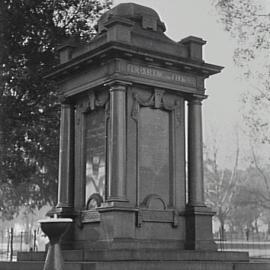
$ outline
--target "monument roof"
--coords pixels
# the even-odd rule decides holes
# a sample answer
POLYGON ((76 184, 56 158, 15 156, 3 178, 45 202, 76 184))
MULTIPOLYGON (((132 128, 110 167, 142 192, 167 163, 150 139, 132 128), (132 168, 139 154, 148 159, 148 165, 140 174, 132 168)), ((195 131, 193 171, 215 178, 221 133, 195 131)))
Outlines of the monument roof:
POLYGON ((223 68, 218 66, 203 62, 203 46, 206 42, 201 38, 190 36, 179 41, 175 41, 166 36, 165 32, 166 28, 156 11, 151 8, 132 3, 122 3, 103 14, 98 22, 97 29, 97 34, 93 40, 88 43, 74 42, 69 42, 59 47, 60 65, 54 67, 51 73, 48 77, 62 76, 64 73, 83 68, 87 65, 98 65, 110 59, 132 59, 133 63, 142 61, 147 62, 160 67, 164 66, 173 70, 183 70, 193 73, 200 74, 204 77, 218 73, 223 68))
POLYGON ((151 8, 132 3, 122 3, 102 15, 98 23, 98 31, 99 33, 103 31, 106 27, 106 23, 113 17, 120 17, 125 18, 132 21, 136 24, 141 24, 142 20, 144 24, 148 23, 149 24, 147 28, 151 29, 150 25, 154 26, 154 30, 159 32, 163 32, 166 30, 165 25, 160 19, 160 18, 156 11, 151 8))

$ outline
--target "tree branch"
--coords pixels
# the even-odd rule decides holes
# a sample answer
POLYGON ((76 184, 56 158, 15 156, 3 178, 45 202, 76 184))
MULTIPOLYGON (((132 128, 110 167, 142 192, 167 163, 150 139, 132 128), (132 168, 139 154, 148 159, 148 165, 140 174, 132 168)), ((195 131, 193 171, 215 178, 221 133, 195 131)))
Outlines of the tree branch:
MULTIPOLYGON (((73 22, 75 18, 78 14, 79 13, 83 3, 83 1, 80 1, 80 3, 77 8, 75 12, 74 12, 72 17, 66 22, 66 25, 65 23, 63 27, 65 30, 67 26, 73 22)), ((67 18, 68 16, 68 11, 67 13, 67 18)))
POLYGON ((270 191, 269 180, 265 173, 264 172, 259 165, 255 154, 254 149, 255 148, 251 147, 253 158, 254 164, 256 168, 263 178, 267 192, 270 198, 270 191))

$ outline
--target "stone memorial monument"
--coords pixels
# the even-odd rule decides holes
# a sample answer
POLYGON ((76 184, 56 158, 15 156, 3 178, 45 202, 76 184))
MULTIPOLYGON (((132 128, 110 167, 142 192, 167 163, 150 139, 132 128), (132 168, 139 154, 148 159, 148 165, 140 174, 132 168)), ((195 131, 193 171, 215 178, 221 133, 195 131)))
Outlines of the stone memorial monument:
POLYGON ((221 67, 203 62, 202 46, 207 42, 198 37, 188 37, 178 42, 171 41, 164 33, 166 27, 154 10, 134 4, 121 4, 102 16, 98 23, 98 34, 92 42, 83 46, 75 42, 66 44, 59 48, 60 63, 49 76, 59 84, 62 99, 61 112, 59 188, 57 214, 62 217, 72 217, 75 221, 74 225, 63 245, 73 249, 113 249, 146 248, 209 250, 216 250, 212 235, 212 220, 213 212, 204 204, 201 105, 206 96, 204 82, 206 78, 221 71, 221 67), (187 131, 185 121, 185 106, 187 106, 187 131), (185 134, 189 135, 187 145, 185 141, 185 134), (185 154, 186 149, 188 153, 186 161, 185 154))
MULTIPOLYGON (((60 151, 58 201, 54 214, 61 218, 73 218, 73 224, 62 240, 62 247, 67 269, 248 269, 252 269, 253 265, 248 263, 248 253, 228 252, 218 252, 212 234, 212 221, 213 211, 205 205, 204 198, 202 138, 202 103, 205 98, 205 79, 221 71, 222 67, 207 63, 203 59, 203 46, 206 42, 201 38, 190 36, 177 42, 170 39, 164 34, 165 26, 155 11, 150 8, 130 3, 117 6, 103 15, 98 22, 96 37, 89 43, 83 44, 75 40, 66 43, 59 47, 60 64, 52 69, 47 78, 58 83, 61 103, 60 151)), ((29 253, 21 253, 18 257, 22 265, 35 261, 38 265, 45 257, 45 252, 29 253)))

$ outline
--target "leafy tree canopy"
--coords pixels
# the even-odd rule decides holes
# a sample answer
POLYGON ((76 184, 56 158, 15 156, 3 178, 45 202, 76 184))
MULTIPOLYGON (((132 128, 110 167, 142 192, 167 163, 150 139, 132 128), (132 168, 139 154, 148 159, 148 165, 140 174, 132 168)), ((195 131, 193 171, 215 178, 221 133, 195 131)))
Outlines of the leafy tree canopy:
POLYGON ((47 203, 52 203, 56 197, 56 188, 58 165, 58 150, 59 106, 56 95, 56 88, 53 83, 45 80, 42 75, 58 62, 55 52, 57 45, 67 38, 76 35, 87 41, 91 39, 95 33, 94 23, 104 11, 110 7, 112 1, 106 0, 0 0, 0 7, 0 148, 0 211, 3 218, 11 218, 21 205, 26 205, 32 207, 41 206, 47 203))
POLYGON ((226 30, 237 40, 238 44, 234 54, 235 63, 240 67, 243 73, 243 79, 248 80, 248 86, 243 96, 244 110, 244 115, 250 136, 256 141, 262 143, 270 143, 270 123, 269 119, 270 111, 270 56, 269 52, 270 46, 270 9, 265 0, 212 0, 216 6, 226 30))

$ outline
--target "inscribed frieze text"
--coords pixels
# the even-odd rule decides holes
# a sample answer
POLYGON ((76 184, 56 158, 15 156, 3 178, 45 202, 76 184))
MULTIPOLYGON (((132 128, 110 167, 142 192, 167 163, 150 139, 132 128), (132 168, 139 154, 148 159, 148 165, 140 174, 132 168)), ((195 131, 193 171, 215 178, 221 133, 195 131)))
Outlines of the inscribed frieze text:
POLYGON ((136 64, 127 64, 126 67, 126 72, 130 74, 133 74, 141 76, 148 77, 156 79, 171 81, 193 87, 196 87, 196 78, 194 77, 183 74, 168 71, 151 67, 144 66, 136 64))

